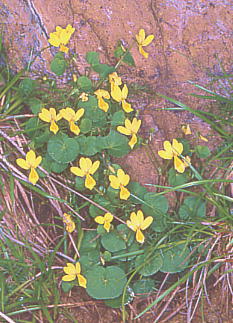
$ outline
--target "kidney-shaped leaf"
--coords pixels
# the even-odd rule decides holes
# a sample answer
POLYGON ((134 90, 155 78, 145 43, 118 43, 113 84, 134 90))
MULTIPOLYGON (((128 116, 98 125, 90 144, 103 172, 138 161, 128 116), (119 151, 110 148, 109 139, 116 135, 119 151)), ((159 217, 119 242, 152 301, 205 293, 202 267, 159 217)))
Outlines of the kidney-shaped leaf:
POLYGON ((49 156, 57 162, 60 163, 68 163, 74 160, 75 160, 79 153, 79 146, 76 140, 72 138, 70 138, 64 135, 56 135, 58 136, 51 137, 51 138, 48 143, 48 152, 49 156))
POLYGON ((150 276, 154 274, 159 271, 162 266, 163 262, 162 257, 158 252, 148 257, 148 256, 144 254, 136 257, 135 265, 136 267, 140 266, 139 273, 143 276, 150 276))
POLYGON ((109 136, 104 137, 105 149, 107 149, 110 155, 114 156, 115 157, 121 157, 127 154, 130 150, 130 148, 128 144, 128 138, 125 136, 120 134, 115 131, 112 130, 108 135, 109 136))
POLYGON ((116 266, 110 266, 105 268, 98 266, 89 271, 86 275, 87 281, 87 287, 86 292, 92 297, 96 299, 110 299, 115 298, 121 295, 123 291, 125 285, 127 281, 126 275, 122 269, 116 266))
POLYGON ((167 273, 174 273, 179 272, 184 270, 188 264, 188 260, 186 260, 186 259, 190 253, 190 249, 183 244, 181 245, 175 246, 165 251, 162 256, 163 260, 163 264, 161 268, 160 267, 160 271, 167 273))
POLYGON ((161 215, 165 214, 168 210, 168 202, 166 197, 162 195, 158 195, 157 197, 156 193, 150 192, 145 194, 143 199, 145 202, 145 204, 143 204, 142 208, 146 215, 156 216, 157 215, 161 215))

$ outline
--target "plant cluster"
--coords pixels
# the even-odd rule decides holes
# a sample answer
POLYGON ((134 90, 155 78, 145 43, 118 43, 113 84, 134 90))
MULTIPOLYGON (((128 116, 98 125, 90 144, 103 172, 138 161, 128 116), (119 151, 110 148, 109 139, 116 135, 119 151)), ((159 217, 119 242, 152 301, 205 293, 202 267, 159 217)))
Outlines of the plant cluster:
MULTIPOLYGON (((154 35, 145 36, 145 32, 142 28, 127 50, 120 42, 116 48, 114 54, 117 60, 116 66, 101 63, 98 52, 87 52, 86 59, 89 69, 87 74, 81 75, 76 69, 66 88, 59 88, 56 79, 43 78, 42 82, 24 76, 19 85, 20 100, 26 103, 32 115, 25 121, 21 125, 30 142, 23 157, 17 156, 16 165, 25 170, 32 190, 34 186, 40 187, 40 179, 45 180, 50 176, 56 177, 61 174, 67 185, 88 197, 88 202, 83 203, 82 197, 73 196, 71 204, 74 213, 64 209, 63 220, 65 234, 75 243, 76 255, 71 255, 74 260, 63 265, 65 274, 62 278, 62 290, 68 293, 74 285, 84 287, 89 295, 96 299, 103 299, 108 306, 119 307, 130 302, 134 294, 147 294, 156 289, 156 277, 162 273, 187 273, 198 255, 198 248, 201 238, 215 234, 202 227, 203 223, 207 223, 206 212, 207 201, 213 203, 226 218, 228 214, 228 199, 219 200, 219 196, 215 195, 212 201, 211 193, 217 194, 217 190, 214 186, 215 182, 208 183, 203 177, 201 163, 212 156, 208 147, 204 145, 193 145, 190 140, 191 130, 189 125, 184 125, 178 138, 163 143, 164 149, 157 152, 158 161, 167 160, 166 165, 160 168, 167 173, 169 187, 154 186, 160 188, 161 192, 151 192, 137 182, 133 182, 130 177, 120 165, 114 162, 114 158, 124 157, 132 150, 139 147, 143 140, 138 134, 141 126, 141 119, 130 103, 128 87, 117 73, 117 68, 122 62, 134 66, 134 61, 130 51, 133 45, 137 45, 140 53, 147 59, 148 55, 143 48, 152 42, 154 35), (165 195, 171 192, 185 196, 174 211, 170 206, 168 199, 165 195), (204 192, 194 192, 187 189, 191 186, 195 186, 198 181, 203 184, 204 192), (85 209, 86 219, 83 223, 76 214, 85 209), (97 79, 92 77, 93 73, 98 75, 97 79), (171 160, 175 163, 173 168, 171 160)), ((58 78, 64 74, 66 70, 73 69, 74 55, 70 54, 67 45, 75 29, 70 24, 64 29, 58 26, 55 32, 50 34, 49 43, 60 49, 50 63, 51 70, 58 78)), ((199 138, 204 141, 208 140, 199 134, 199 138)), ((1 111, 7 115, 13 111, 1 111)))

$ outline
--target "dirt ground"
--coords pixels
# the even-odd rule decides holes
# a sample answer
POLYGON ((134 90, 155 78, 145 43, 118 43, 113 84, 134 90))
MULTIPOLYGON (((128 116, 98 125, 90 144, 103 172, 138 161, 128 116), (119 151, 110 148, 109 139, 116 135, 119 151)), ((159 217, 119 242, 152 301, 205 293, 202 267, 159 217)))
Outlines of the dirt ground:
MULTIPOLYGON (((233 7, 231 0, 121 0, 45 0, 0 0, 0 29, 3 33, 5 43, 9 51, 11 64, 15 69, 26 66, 30 58, 31 52, 36 53, 42 48, 48 46, 49 33, 54 31, 57 25, 64 27, 69 23, 77 29, 71 39, 70 49, 77 53, 77 65, 80 71, 84 71, 86 52, 91 50, 98 51, 101 55, 102 62, 114 63, 113 50, 119 38, 127 46, 140 28, 144 28, 147 34, 154 34, 155 38, 151 45, 146 48, 149 53, 148 59, 143 58, 135 47, 132 51, 137 67, 124 67, 120 68, 120 74, 127 84, 137 84, 149 86, 150 91, 164 94, 180 101, 196 109, 203 109, 203 102, 188 95, 192 92, 199 93, 186 81, 190 80, 207 87, 212 80, 213 76, 220 76, 222 72, 220 62, 227 72, 233 73, 232 63, 233 59, 232 26, 233 7)), ((132 97, 133 106, 139 111, 139 115, 143 121, 141 135, 149 139, 150 149, 148 153, 148 147, 143 147, 129 154, 124 160, 124 167, 131 175, 132 180, 138 181, 143 184, 156 184, 158 180, 158 175, 153 165, 153 155, 151 151, 155 153, 161 148, 163 140, 171 140, 173 136, 182 135, 181 125, 189 123, 192 130, 200 131, 202 135, 210 139, 208 145, 213 148, 216 144, 216 138, 207 125, 189 113, 159 110, 170 105, 162 99, 148 97, 144 94, 136 99, 132 97), (154 132, 150 133, 152 127, 154 132)), ((118 310, 107 310, 96 302, 83 309, 84 321, 78 319, 79 322, 110 322, 115 323, 120 322, 120 314, 118 310), (95 321, 88 317, 94 306, 94 315, 99 314, 95 321)), ((43 74, 49 74, 49 61, 55 52, 48 49, 38 56, 33 68, 43 74)), ((215 89, 222 93, 221 84, 216 84, 215 89)), ((185 322, 181 316, 177 319, 169 322, 185 322)), ((141 322, 152 322, 152 315, 148 320, 146 318, 141 322)), ((218 317, 214 318, 210 323, 218 322, 218 317)), ((193 322, 202 322, 200 317, 193 322)))

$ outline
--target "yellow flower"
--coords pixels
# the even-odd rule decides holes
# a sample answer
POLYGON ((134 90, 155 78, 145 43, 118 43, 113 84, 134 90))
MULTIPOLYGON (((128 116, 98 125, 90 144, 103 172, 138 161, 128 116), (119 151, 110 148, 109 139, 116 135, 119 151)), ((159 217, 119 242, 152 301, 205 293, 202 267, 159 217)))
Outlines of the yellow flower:
MULTIPOLYGON (((182 161, 178 156, 180 156, 181 155, 183 151, 183 147, 182 143, 180 143, 175 139, 173 139, 172 144, 168 141, 165 141, 164 144, 164 150, 162 150, 158 151, 158 154, 161 158, 166 159, 170 159, 174 158, 174 167, 179 173, 183 173, 185 169, 186 166, 187 168, 187 163, 182 161)), ((185 157, 188 158, 187 161, 191 161, 189 157, 185 157)))
POLYGON ((84 102, 88 101, 88 94, 84 92, 82 92, 79 97, 80 98, 82 102, 84 102))
POLYGON ((139 33, 140 34, 136 35, 137 45, 138 43, 139 52, 146 58, 148 58, 148 53, 144 51, 143 47, 146 46, 147 46, 151 43, 154 38, 154 35, 150 35, 146 37, 145 36, 145 31, 144 29, 140 29, 139 33))
POLYGON ((73 82, 75 82, 76 84, 77 80, 77 75, 76 74, 72 74, 73 82))
POLYGON ((66 225, 66 230, 70 233, 72 233, 75 229, 75 224, 73 220, 71 219, 71 215, 70 215, 66 213, 64 213, 63 216, 63 218, 64 216, 63 221, 66 225))
POLYGON ((106 99, 110 99, 110 95, 108 91, 101 89, 99 89, 94 92, 94 93, 97 97, 98 101, 98 104, 99 108, 105 112, 107 112, 109 108, 109 104, 103 100, 106 99))
POLYGON ((87 283, 86 279, 83 275, 79 274, 81 273, 81 267, 79 262, 78 261, 75 265, 71 263, 67 263, 65 268, 64 266, 63 270, 67 274, 62 277, 62 280, 68 282, 73 281, 77 277, 79 285, 82 287, 86 288, 86 283, 87 283))
POLYGON ((104 216, 98 216, 95 218, 95 222, 97 222, 99 224, 103 224, 106 231, 109 232, 112 220, 113 220, 113 215, 111 213, 107 212, 104 216))
POLYGON ((144 243, 144 239, 145 239, 143 234, 140 230, 144 230, 150 226, 153 221, 153 218, 150 216, 144 219, 144 216, 142 211, 140 210, 138 210, 137 214, 134 212, 132 212, 130 216, 130 220, 127 220, 127 226, 135 232, 136 232, 136 240, 140 243, 144 243))
POLYGON ((42 160, 42 157, 40 156, 36 157, 35 152, 32 150, 30 150, 26 155, 26 159, 18 158, 16 161, 17 165, 26 170, 30 170, 29 176, 29 180, 34 186, 36 183, 39 179, 39 177, 35 169, 38 167, 42 160))
POLYGON ((63 117, 59 114, 61 113, 57 114, 56 115, 56 110, 53 108, 48 109, 42 108, 41 112, 38 115, 40 119, 46 122, 50 123, 50 131, 54 133, 55 135, 58 132, 59 128, 56 123, 58 121, 63 117))
POLYGON ((187 135, 192 134, 189 124, 185 125, 184 124, 181 128, 184 134, 187 135))
POLYGON ((75 29, 69 23, 65 29, 64 29, 59 26, 56 27, 56 31, 52 33, 50 33, 50 37, 48 40, 48 41, 51 45, 56 47, 60 47, 59 49, 61 52, 68 53, 69 49, 69 48, 65 46, 69 41, 72 34, 74 33, 75 29))
POLYGON ((109 175, 110 185, 112 188, 116 189, 120 189, 120 199, 126 200, 129 198, 130 194, 130 193, 126 187, 124 186, 127 186, 130 180, 130 177, 127 173, 126 175, 122 169, 118 169, 117 174, 117 176, 113 175, 109 175))
POLYGON ((96 184, 96 183, 95 179, 90 175, 92 175, 96 172, 99 167, 100 163, 99 161, 95 161, 93 164, 90 158, 81 157, 79 161, 80 168, 78 167, 72 167, 71 166, 70 171, 77 176, 82 177, 86 177, 85 180, 85 187, 91 190, 93 189, 96 184))
POLYGON ((60 114, 63 118, 69 122, 70 127, 70 131, 76 134, 77 135, 79 135, 80 131, 79 127, 76 124, 75 126, 75 122, 79 120, 83 115, 84 114, 84 110, 83 108, 79 109, 76 113, 72 108, 66 107, 68 108, 62 109, 60 110, 60 114))
POLYGON ((109 74, 109 81, 111 85, 111 87, 115 85, 122 85, 122 82, 121 77, 118 76, 116 72, 112 72, 114 73, 109 74))
POLYGON ((200 134, 199 133, 199 138, 204 141, 207 142, 208 142, 208 139, 204 137, 200 134))
POLYGON ((135 118, 134 117, 132 122, 128 119, 125 120, 125 127, 121 126, 119 126, 117 127, 117 131, 128 136, 132 136, 131 139, 128 143, 132 150, 137 141, 137 137, 136 135, 139 129, 141 124, 141 120, 138 120, 135 118))
POLYGON ((134 110, 131 108, 131 104, 127 102, 126 101, 128 94, 128 88, 126 84, 125 83, 121 91, 121 89, 118 85, 114 85, 111 90, 111 95, 114 100, 122 104, 122 107, 124 111, 128 113, 134 110))

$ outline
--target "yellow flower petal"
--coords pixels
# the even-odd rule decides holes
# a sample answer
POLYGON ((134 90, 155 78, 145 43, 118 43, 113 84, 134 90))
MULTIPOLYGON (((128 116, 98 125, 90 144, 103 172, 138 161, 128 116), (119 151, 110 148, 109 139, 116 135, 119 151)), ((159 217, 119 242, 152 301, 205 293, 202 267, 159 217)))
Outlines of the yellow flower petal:
POLYGON ((112 72, 114 73, 109 74, 109 82, 114 84, 115 85, 120 85, 122 84, 121 77, 118 76, 116 72, 112 72))
POLYGON ((69 50, 69 48, 65 46, 62 44, 61 44, 59 48, 60 51, 66 53, 64 54, 68 54, 69 50))
POLYGON ((52 132, 55 134, 58 132, 59 128, 57 124, 56 125, 55 121, 51 121, 50 130, 52 132))
POLYGON ((38 115, 38 117, 42 120, 46 122, 51 122, 51 114, 49 110, 44 108, 43 107, 41 111, 38 115))
POLYGON ((126 223, 128 227, 134 231, 138 230, 137 229, 137 226, 133 223, 131 221, 127 220, 126 223))
POLYGON ((113 215, 111 213, 107 212, 106 214, 105 212, 104 219, 105 221, 112 222, 113 218, 113 215))
POLYGON ((76 270, 75 265, 71 263, 67 263, 67 266, 63 268, 64 272, 69 275, 74 275, 76 274, 76 270))
POLYGON ((84 108, 80 108, 75 114, 74 121, 78 121, 83 115, 85 111, 84 108))
POLYGON ((144 230, 148 228, 151 224, 153 221, 153 217, 149 216, 143 221, 143 222, 141 226, 141 229, 144 230))
POLYGON ((130 141, 128 143, 131 149, 133 149, 133 148, 137 142, 137 136, 134 134, 133 134, 130 141))
POLYGON ((174 151, 175 149, 175 153, 179 155, 183 152, 183 144, 178 142, 176 139, 173 139, 172 143, 172 147, 174 151))
POLYGON ((105 230, 108 232, 110 231, 111 224, 109 223, 111 222, 105 222, 104 225, 105 230))
POLYGON ((140 54, 142 54, 145 58, 149 58, 148 57, 149 54, 146 52, 144 50, 140 44, 139 46, 139 50, 140 54))
POLYGON ((120 182, 117 176, 113 175, 109 175, 110 186, 115 189, 119 189, 120 187, 120 182))
POLYGON ((89 173, 90 170, 92 166, 92 162, 90 158, 81 157, 79 162, 80 166, 80 167, 83 171, 85 174, 89 173))
POLYGON ((137 42, 140 44, 144 41, 145 37, 145 30, 144 29, 140 29, 139 32, 139 33, 140 34, 136 35, 137 42))
POLYGON ((32 150, 30 150, 26 155, 26 161, 29 165, 33 166, 34 164, 36 159, 36 155, 34 151, 32 150))
POLYGON ((72 220, 71 222, 67 223, 66 227, 66 231, 70 233, 72 233, 75 229, 75 224, 72 220))
POLYGON ((118 102, 121 102, 122 98, 122 93, 120 87, 118 85, 114 85, 111 89, 111 95, 114 100, 118 102))
POLYGON ((136 134, 140 128, 141 124, 141 120, 137 120, 136 118, 133 118, 132 125, 132 131, 136 134))
POLYGON ((176 169, 179 173, 183 173, 185 170, 185 166, 181 159, 176 156, 174 156, 174 165, 175 171, 176 169))
POLYGON ((27 161, 21 158, 17 158, 19 159, 16 159, 16 162, 18 166, 26 170, 30 169, 30 165, 27 164, 29 163, 25 162, 27 161))
POLYGON ((121 169, 118 169, 117 174, 118 177, 120 182, 123 186, 127 186, 130 180, 130 176, 128 174, 124 174, 126 173, 121 169))
POLYGON ((144 239, 145 239, 143 234, 139 228, 136 232, 136 240, 140 243, 144 243, 144 239))
POLYGON ((154 37, 154 35, 148 35, 142 43, 142 46, 147 46, 153 41, 154 37))
POLYGON ((98 107, 105 112, 107 112, 109 108, 109 104, 106 102, 105 102, 103 98, 99 98, 98 101, 98 107))
POLYGON ((82 177, 86 176, 85 175, 84 171, 78 167, 72 167, 71 166, 70 171, 77 176, 82 177))
POLYGON ((127 102, 124 100, 122 102, 122 107, 125 112, 128 113, 132 112, 132 111, 135 109, 131 108, 131 104, 127 102))
POLYGON ((67 281, 68 282, 74 280, 76 277, 76 275, 64 275, 62 278, 63 281, 67 281))
POLYGON ((95 161, 92 165, 89 170, 89 173, 93 175, 97 170, 98 169, 100 165, 100 161, 95 161))
POLYGON ((137 215, 137 226, 141 227, 144 221, 144 215, 142 211, 140 210, 138 210, 137 215))
POLYGON ((126 84, 125 83, 122 89, 122 100, 126 100, 128 95, 128 88, 126 84))
POLYGON ((81 270, 81 266, 79 262, 78 261, 75 265, 75 269, 77 274, 80 274, 81 270))
POLYGON ((199 133, 199 138, 204 141, 207 142, 208 142, 208 139, 204 137, 200 134, 199 133))
POLYGON ((85 187, 89 189, 90 190, 92 190, 96 184, 96 182, 92 176, 88 174, 86 176, 85 183, 85 187))
POLYGON ((94 217, 96 218, 94 219, 96 223, 100 224, 104 224, 105 220, 103 216, 96 216, 98 217, 94 217))
POLYGON ((42 161, 42 157, 40 156, 38 156, 34 162, 34 164, 32 166, 33 168, 37 168, 41 162, 42 161))
POLYGON ((129 190, 123 186, 121 186, 120 189, 120 199, 127 200, 129 198, 130 194, 129 190))
POLYGON ((70 131, 77 135, 79 135, 80 131, 80 128, 76 125, 74 125, 76 124, 72 121, 69 122, 70 127, 70 131))
POLYGON ((78 277, 78 282, 80 286, 86 288, 87 281, 86 280, 86 279, 83 275, 79 274, 78 277))
POLYGON ((39 179, 39 177, 35 169, 33 168, 31 168, 29 176, 29 180, 34 186, 39 179))
POLYGON ((128 129, 122 126, 118 126, 117 129, 117 131, 125 135, 131 135, 131 131, 128 129))
POLYGON ((185 125, 184 124, 181 128, 184 134, 187 135, 192 134, 189 124, 185 125))

